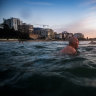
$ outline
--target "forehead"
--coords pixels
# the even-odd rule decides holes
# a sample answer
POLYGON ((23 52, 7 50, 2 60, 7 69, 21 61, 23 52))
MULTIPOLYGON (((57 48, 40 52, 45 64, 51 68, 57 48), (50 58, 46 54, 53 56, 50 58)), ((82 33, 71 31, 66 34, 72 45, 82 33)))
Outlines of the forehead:
POLYGON ((73 37, 68 40, 77 41, 78 41, 78 39, 74 37, 73 37))
POLYGON ((79 42, 77 38, 70 38, 69 41, 70 43, 74 43, 79 42))

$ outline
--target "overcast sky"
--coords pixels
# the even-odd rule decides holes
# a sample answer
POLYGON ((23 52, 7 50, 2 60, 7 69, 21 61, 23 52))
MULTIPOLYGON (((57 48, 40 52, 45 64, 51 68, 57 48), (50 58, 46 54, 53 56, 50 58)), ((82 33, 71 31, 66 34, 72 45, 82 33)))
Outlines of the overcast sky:
POLYGON ((86 38, 87 37, 96 37, 96 0, 0 0, 0 23, 4 22, 3 21, 3 18, 5 18, 7 19, 11 17, 19 18, 24 22, 28 23, 29 24, 34 24, 32 25, 36 26, 36 24, 45 25, 49 25, 50 28, 55 29, 53 30, 59 32, 66 31, 76 33, 76 32, 80 32, 84 34, 86 38))

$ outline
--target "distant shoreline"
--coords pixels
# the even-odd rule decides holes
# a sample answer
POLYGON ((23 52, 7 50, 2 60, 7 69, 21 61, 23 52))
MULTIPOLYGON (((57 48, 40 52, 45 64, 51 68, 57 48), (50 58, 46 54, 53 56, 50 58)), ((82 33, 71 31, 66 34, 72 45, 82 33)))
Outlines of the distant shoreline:
POLYGON ((24 40, 12 39, 0 39, 0 42, 5 42, 3 41, 9 42, 14 41, 23 42, 21 41, 25 42, 24 41, 34 42, 34 41, 38 42, 42 42, 45 41, 43 42, 54 41, 66 41, 64 40, 46 40, 42 39, 30 40, 24 40))
MULTIPOLYGON (((46 40, 42 39, 30 40, 22 39, 24 40, 12 39, 0 39, 0 42, 6 42, 4 41, 9 42, 14 41, 23 42, 21 41, 25 42, 23 41, 35 42, 33 41, 40 42, 44 42, 42 41, 46 42, 50 41, 48 42, 53 41, 68 41, 66 40, 46 40)), ((90 40, 78 40, 81 41, 92 41, 90 40)), ((94 41, 96 41, 95 39, 94 41)))

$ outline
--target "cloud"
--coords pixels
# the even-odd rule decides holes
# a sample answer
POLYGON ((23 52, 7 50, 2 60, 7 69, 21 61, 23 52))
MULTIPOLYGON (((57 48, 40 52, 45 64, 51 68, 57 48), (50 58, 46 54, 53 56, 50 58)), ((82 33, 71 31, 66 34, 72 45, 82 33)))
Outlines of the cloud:
POLYGON ((87 30, 85 31, 92 30, 96 30, 96 26, 95 28, 96 24, 96 17, 95 16, 93 17, 88 17, 81 20, 77 22, 76 22, 67 28, 68 29, 71 31, 77 32, 76 31, 78 32, 79 31, 82 31, 80 32, 87 30))
POLYGON ((96 4, 96 0, 88 0, 88 1, 82 4, 82 5, 86 6, 84 5, 91 5, 96 4))
POLYGON ((28 9, 22 9, 20 12, 21 17, 24 19, 26 19, 31 18, 32 14, 31 16, 32 13, 29 12, 28 9))
POLYGON ((54 27, 55 31, 60 32, 66 31, 74 33, 80 32, 84 34, 86 38, 87 37, 96 37, 96 10, 95 12, 96 6, 96 0, 86 0, 86 2, 82 4, 86 7, 89 7, 89 9, 93 9, 88 11, 88 9, 85 14, 86 14, 82 19, 67 25, 64 25, 60 28, 61 27, 57 28, 59 27, 55 28, 54 27))
POLYGON ((96 9, 96 0, 86 0, 79 5, 81 7, 88 8, 89 6, 89 9, 94 10, 96 9))
POLYGON ((89 16, 91 17, 87 17, 83 19, 79 20, 78 21, 66 26, 62 26, 62 28, 59 28, 55 29, 55 31, 60 32, 66 31, 74 33, 80 32, 84 34, 86 38, 87 37, 96 37, 96 16, 89 16))
POLYGON ((96 10, 96 6, 92 7, 89 9, 96 10))
POLYGON ((37 2, 27 1, 27 4, 36 5, 42 5, 49 6, 54 4, 47 2, 37 2))

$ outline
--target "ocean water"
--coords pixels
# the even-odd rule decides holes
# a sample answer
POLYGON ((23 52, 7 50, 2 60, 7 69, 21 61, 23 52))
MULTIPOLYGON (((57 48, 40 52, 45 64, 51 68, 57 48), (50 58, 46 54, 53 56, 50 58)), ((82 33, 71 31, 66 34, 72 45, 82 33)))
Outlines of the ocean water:
POLYGON ((61 41, 43 42, 31 42, 27 41, 22 43, 18 43, 18 41, 14 41, 12 42, 0 42, 0 96, 66 96, 70 95, 77 96, 96 96, 96 45, 91 44, 87 44, 90 42, 88 41, 80 41, 78 51, 80 52, 79 54, 75 56, 61 55, 59 53, 60 50, 68 44, 68 42, 61 41))

